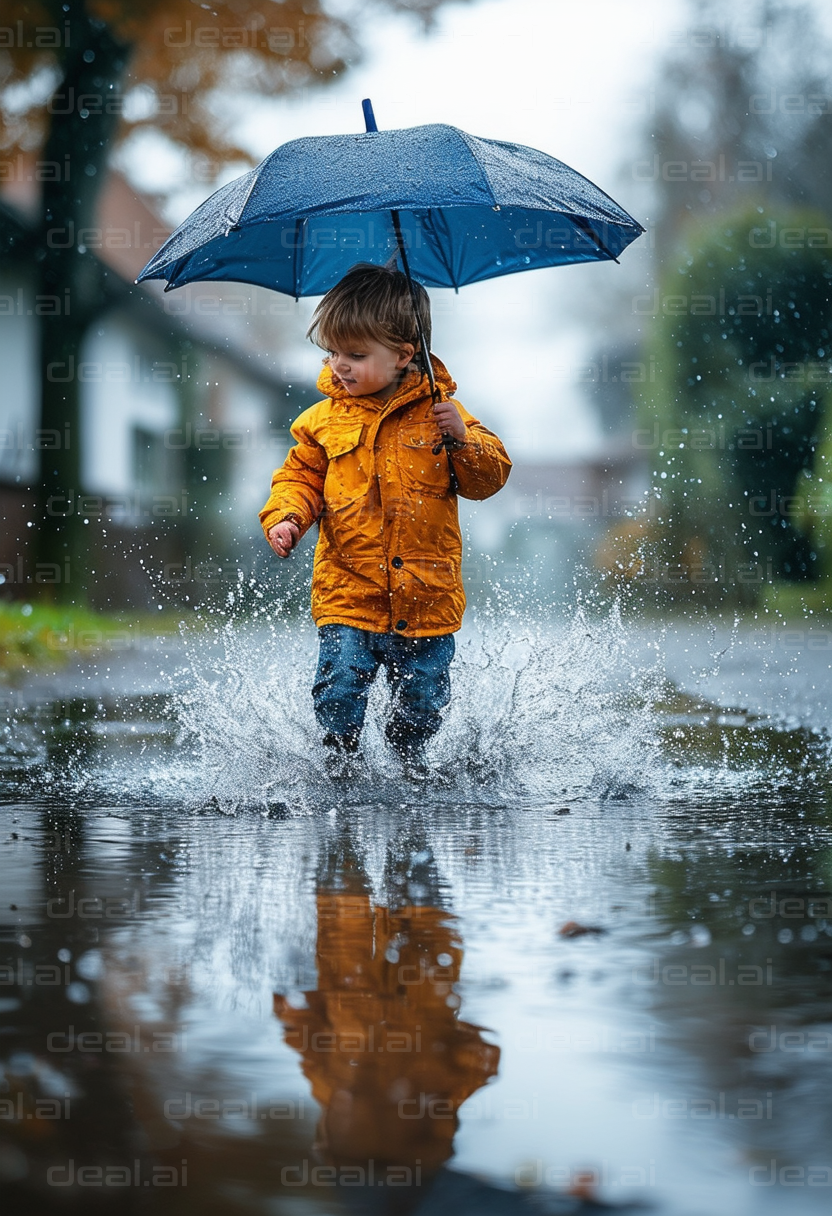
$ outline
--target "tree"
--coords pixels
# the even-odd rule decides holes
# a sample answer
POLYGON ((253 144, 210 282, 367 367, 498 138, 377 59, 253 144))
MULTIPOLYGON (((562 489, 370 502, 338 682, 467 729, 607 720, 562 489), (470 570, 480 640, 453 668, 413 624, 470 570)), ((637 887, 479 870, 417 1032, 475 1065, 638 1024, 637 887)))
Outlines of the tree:
MULTIPOLYGON (((6 0, 0 32, 0 150, 11 162, 20 153, 37 153, 36 175, 42 184, 40 211, 33 243, 36 252, 39 296, 56 303, 50 315, 40 315, 41 426, 70 438, 46 455, 40 471, 37 558, 63 566, 70 556, 73 592, 84 587, 82 522, 74 513, 64 517, 46 509, 50 498, 61 500, 81 487, 81 443, 79 420, 78 351, 88 327, 104 306, 109 277, 106 268, 76 239, 79 232, 94 225, 96 199, 113 151, 149 127, 180 149, 190 170, 217 176, 230 164, 251 165, 251 154, 239 146, 222 115, 222 98, 232 92, 257 100, 332 82, 360 57, 359 22, 327 10, 324 0, 219 0, 210 6, 191 0, 6 0)), ((375 0, 375 11, 412 13, 428 24, 446 0, 375 0)), ((55 590, 68 597, 71 588, 62 582, 55 590)))
POLYGON ((640 446, 651 450, 653 490, 660 497, 663 528, 657 547, 660 568, 677 570, 680 580, 668 584, 745 602, 754 601, 763 578, 799 579, 816 577, 818 544, 809 541, 801 495, 815 462, 829 401, 829 329, 832 322, 832 111, 827 82, 830 48, 810 3, 754 0, 726 11, 713 0, 691 0, 685 45, 667 56, 656 89, 645 157, 637 162, 634 176, 653 183, 657 286, 641 303, 648 355, 659 369, 655 384, 640 389, 640 446))
POLYGON ((832 193, 832 105, 828 89, 829 41, 818 26, 815 6, 805 0, 751 0, 727 10, 718 0, 689 0, 689 20, 681 47, 667 55, 655 87, 655 111, 649 118, 644 159, 639 161, 634 177, 655 183, 656 245, 660 258, 673 256, 673 246, 688 223, 742 209, 762 194, 768 203, 829 210, 832 193))
POLYGON ((667 545, 666 560, 703 593, 717 585, 722 595, 744 602, 753 601, 763 582, 773 577, 793 581, 817 577, 817 554, 801 527, 800 493, 813 467, 829 398, 830 334, 832 327, 832 249, 823 247, 823 234, 829 231, 823 214, 777 209, 777 220, 762 206, 705 223, 689 233, 688 254, 662 278, 660 297, 667 306, 659 326, 658 363, 661 369, 647 405, 640 443, 650 453, 667 545), (785 230, 789 239, 784 245, 778 238, 785 230))

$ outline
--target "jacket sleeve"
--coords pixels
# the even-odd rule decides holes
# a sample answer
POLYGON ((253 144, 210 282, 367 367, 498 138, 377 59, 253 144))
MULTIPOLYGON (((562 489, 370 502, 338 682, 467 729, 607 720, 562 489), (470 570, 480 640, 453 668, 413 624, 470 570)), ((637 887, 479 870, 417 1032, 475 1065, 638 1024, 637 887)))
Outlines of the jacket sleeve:
POLYGON ((511 468, 511 462, 500 439, 456 402, 466 426, 466 438, 464 446, 453 451, 451 456, 453 468, 457 479, 459 496, 475 500, 485 499, 496 493, 506 484, 511 468))
POLYGON ((312 410, 307 410, 292 425, 291 433, 297 442, 290 450, 282 466, 273 473, 269 499, 258 515, 265 534, 276 524, 292 515, 297 517, 302 535, 317 521, 324 507, 323 489, 328 462, 325 450, 313 437, 310 427, 312 410))

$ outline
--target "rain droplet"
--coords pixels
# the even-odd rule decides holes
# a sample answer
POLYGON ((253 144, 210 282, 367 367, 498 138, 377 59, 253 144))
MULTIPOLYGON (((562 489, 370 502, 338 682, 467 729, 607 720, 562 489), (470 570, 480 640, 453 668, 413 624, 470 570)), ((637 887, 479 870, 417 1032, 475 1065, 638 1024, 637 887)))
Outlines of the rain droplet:
POLYGON ((100 951, 96 950, 90 950, 79 958, 77 964, 77 970, 79 974, 84 979, 92 981, 100 978, 104 972, 104 964, 103 957, 100 951))

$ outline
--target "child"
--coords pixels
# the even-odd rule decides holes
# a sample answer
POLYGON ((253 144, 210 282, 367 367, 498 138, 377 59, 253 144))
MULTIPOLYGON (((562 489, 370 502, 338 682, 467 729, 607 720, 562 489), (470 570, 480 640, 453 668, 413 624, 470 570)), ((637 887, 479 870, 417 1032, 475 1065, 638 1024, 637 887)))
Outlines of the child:
MULTIPOLYGON (((273 476, 270 497, 259 518, 276 556, 286 558, 312 524, 319 523, 312 584, 312 614, 319 631, 319 661, 312 693, 331 776, 345 775, 361 734, 370 685, 382 665, 393 696, 385 736, 412 775, 425 775, 423 745, 441 726, 440 710, 450 701, 449 669, 465 605, 461 574, 461 542, 456 495, 483 500, 503 487, 512 465, 499 439, 450 398, 457 387, 440 360, 430 356, 442 400, 435 406, 421 361, 412 296, 405 274, 390 267, 362 264, 355 267, 320 301, 307 334, 328 352, 317 386, 325 398, 302 413, 291 428, 296 444, 273 476), (443 434, 450 437, 447 447, 434 451, 443 434)), ((429 348, 431 327, 429 297, 420 284, 414 284, 420 319, 429 348)))

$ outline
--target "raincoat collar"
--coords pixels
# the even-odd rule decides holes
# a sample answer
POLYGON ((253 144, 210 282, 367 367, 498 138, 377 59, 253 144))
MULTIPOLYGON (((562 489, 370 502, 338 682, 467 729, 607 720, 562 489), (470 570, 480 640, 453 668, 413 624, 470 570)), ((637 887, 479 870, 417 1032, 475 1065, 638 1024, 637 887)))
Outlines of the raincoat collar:
MULTIPOLYGON (((365 408, 380 413, 389 411, 424 396, 429 396, 430 391, 427 378, 424 374, 414 370, 407 373, 397 388, 384 403, 373 397, 352 397, 344 386, 336 380, 329 366, 325 364, 318 378, 317 388, 326 398, 350 404, 359 404, 365 408)), ((430 354, 437 386, 441 389, 445 400, 455 393, 457 386, 442 362, 437 356, 430 354)))

